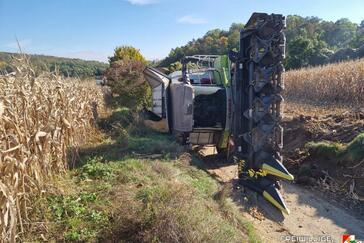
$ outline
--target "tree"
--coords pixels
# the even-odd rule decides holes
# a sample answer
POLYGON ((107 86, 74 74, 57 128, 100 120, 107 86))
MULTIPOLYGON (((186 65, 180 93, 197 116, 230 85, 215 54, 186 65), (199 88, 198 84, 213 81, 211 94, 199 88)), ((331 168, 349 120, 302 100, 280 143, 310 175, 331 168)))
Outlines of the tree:
POLYGON ((333 62, 343 61, 352 59, 356 57, 356 53, 354 49, 350 48, 342 48, 337 51, 331 56, 330 61, 333 62))
POLYGON ((288 47, 289 51, 289 55, 286 61, 287 69, 296 68, 307 66, 309 65, 309 59, 311 55, 312 43, 308 38, 300 37, 298 37, 293 41, 289 43, 288 47))
MULTIPOLYGON (((26 56, 29 57, 32 68, 37 75, 45 71, 48 72, 50 71, 53 72, 57 70, 58 73, 64 76, 69 77, 88 78, 96 76, 101 76, 108 66, 106 63, 95 61, 88 61, 79 59, 58 57, 32 54, 26 56)), ((14 61, 13 57, 18 58, 22 54, 0 52, 0 64, 2 61, 5 65, 0 66, 0 72, 12 72, 14 68, 12 64, 14 61)))
MULTIPOLYGON (((339 57, 349 58, 356 58, 362 56, 364 41, 364 20, 358 25, 346 19, 340 19, 335 22, 329 21, 324 21, 317 17, 303 17, 296 15, 289 15, 287 18, 287 27, 285 31, 287 43, 287 51, 286 60, 287 68, 298 68, 311 65, 319 65, 327 63, 339 57), (345 53, 340 49, 348 49, 346 48, 359 49, 355 51, 356 55, 351 55, 349 50, 345 53), (333 55, 335 51, 339 51, 338 55, 333 55)), ((161 61, 160 66, 168 67, 172 63, 179 61, 184 55, 205 54, 227 54, 230 49, 239 49, 240 32, 244 25, 237 23, 233 23, 227 31, 219 29, 209 30, 203 37, 190 41, 185 45, 172 49, 167 58, 161 61)))
POLYGON ((139 61, 143 63, 147 63, 146 59, 143 56, 140 52, 140 50, 135 48, 131 46, 122 46, 115 48, 113 57, 109 57, 109 61, 110 63, 121 60, 132 60, 139 61))
POLYGON ((137 110, 150 105, 151 98, 151 91, 149 86, 146 82, 143 75, 143 71, 147 62, 138 49, 130 46, 123 46, 115 49, 114 56, 110 58, 110 67, 104 72, 107 79, 106 85, 108 85, 111 89, 112 93, 119 95, 118 100, 124 106, 137 110))
POLYGON ((175 62, 169 65, 168 69, 170 73, 181 70, 182 69, 182 65, 181 62, 177 61, 178 62, 175 62))
POLYGON ((111 89, 112 93, 119 95, 118 99, 121 104, 130 108, 137 110, 149 105, 151 93, 149 85, 145 81, 144 77, 142 73, 145 67, 144 63, 140 61, 134 60, 119 60, 111 63, 109 68, 105 71, 105 75, 107 78, 107 84, 111 89))
POLYGON ((355 38, 352 39, 350 43, 350 47, 353 48, 359 48, 364 45, 364 19, 358 27, 357 26, 356 34, 355 38))
POLYGON ((332 46, 337 48, 341 48, 348 47, 348 45, 352 39, 356 36, 357 25, 349 20, 345 18, 337 20, 333 25, 333 23, 327 24, 327 28, 323 36, 323 40, 327 42, 329 46, 332 46))
POLYGON ((298 35, 302 35, 301 34, 300 32, 302 31, 304 22, 304 18, 301 17, 296 15, 291 15, 287 16, 287 26, 285 32, 286 37, 288 42, 294 40, 298 35))
POLYGON ((230 26, 228 34, 228 50, 234 50, 232 49, 238 50, 239 46, 240 38, 240 30, 244 28, 244 24, 238 23, 234 23, 230 26))

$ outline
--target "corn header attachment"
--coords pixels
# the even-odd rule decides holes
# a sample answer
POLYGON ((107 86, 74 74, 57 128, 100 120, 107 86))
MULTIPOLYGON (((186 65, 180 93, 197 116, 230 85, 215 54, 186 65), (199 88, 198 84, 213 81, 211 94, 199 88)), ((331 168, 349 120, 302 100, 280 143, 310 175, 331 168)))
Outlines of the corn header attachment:
POLYGON ((243 185, 259 193, 266 199, 283 212, 290 213, 279 191, 279 179, 293 180, 293 176, 289 173, 282 163, 280 152, 283 146, 283 130, 280 124, 282 116, 281 109, 283 84, 282 75, 284 68, 282 62, 285 55, 285 37, 283 31, 285 24, 285 16, 273 14, 254 13, 240 34, 240 43, 239 52, 230 52, 229 57, 234 65, 232 77, 232 93, 234 105, 233 130, 233 138, 235 147, 234 158, 239 165, 239 178, 243 185))

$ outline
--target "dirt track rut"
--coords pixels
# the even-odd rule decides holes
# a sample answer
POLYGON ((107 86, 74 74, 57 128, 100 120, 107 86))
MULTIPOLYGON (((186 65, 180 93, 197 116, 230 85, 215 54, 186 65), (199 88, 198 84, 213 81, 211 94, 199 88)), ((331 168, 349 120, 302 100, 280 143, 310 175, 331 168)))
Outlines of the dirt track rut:
MULTIPOLYGON (((327 239, 332 240, 329 242, 341 242, 341 236, 344 234, 351 234, 356 236, 356 239, 364 240, 364 219, 359 219, 355 215, 316 192, 291 183, 283 183, 283 195, 287 204, 291 211, 291 215, 283 215, 260 196, 256 197, 253 206, 246 207, 248 195, 236 186, 237 170, 236 166, 227 164, 221 164, 222 160, 212 156, 207 156, 205 160, 206 170, 218 180, 226 184, 233 183, 232 197, 234 202, 246 209, 242 210, 245 215, 253 224, 259 233, 264 242, 304 242, 302 237, 301 240, 293 239, 293 236, 313 237, 311 238, 305 238, 306 242, 312 241, 323 242, 327 239), (324 237, 319 239, 318 237, 324 237)), ((211 148, 206 148, 201 154, 211 154, 211 148)))
POLYGON ((255 218, 251 214, 245 213, 248 218, 253 222, 255 226, 261 234, 264 242, 281 242, 286 239, 293 239, 292 236, 309 236, 314 238, 319 236, 326 237, 321 239, 330 239, 334 242, 341 242, 341 236, 344 234, 351 234, 355 235, 357 239, 364 239, 364 221, 359 219, 352 215, 344 209, 329 202, 316 193, 312 191, 293 184, 284 183, 283 188, 283 194, 286 202, 291 211, 290 215, 286 216, 281 214, 261 197, 258 198, 258 204, 265 217, 263 220, 255 218))

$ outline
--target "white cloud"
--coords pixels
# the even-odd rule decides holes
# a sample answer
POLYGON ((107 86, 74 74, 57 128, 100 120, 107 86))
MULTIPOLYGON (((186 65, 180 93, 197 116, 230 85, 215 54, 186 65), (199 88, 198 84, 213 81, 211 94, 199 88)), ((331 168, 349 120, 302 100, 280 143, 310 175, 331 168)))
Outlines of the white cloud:
POLYGON ((24 40, 20 40, 5 44, 4 47, 6 47, 12 49, 19 49, 19 45, 22 48, 24 48, 30 45, 32 41, 31 39, 22 39, 24 40))
POLYGON ((194 15, 186 15, 182 17, 177 20, 178 23, 193 24, 203 24, 207 23, 207 20, 203 18, 192 16, 194 15))
POLYGON ((134 5, 140 5, 140 6, 153 4, 157 3, 157 0, 125 0, 128 2, 134 5))

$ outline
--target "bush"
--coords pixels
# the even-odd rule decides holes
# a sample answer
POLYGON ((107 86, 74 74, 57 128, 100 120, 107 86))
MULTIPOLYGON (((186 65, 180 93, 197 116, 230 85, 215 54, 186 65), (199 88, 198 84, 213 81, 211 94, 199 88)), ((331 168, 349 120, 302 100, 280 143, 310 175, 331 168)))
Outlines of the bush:
POLYGON ((109 166, 104 163, 100 162, 103 158, 99 158, 95 157, 97 158, 90 159, 87 161, 85 165, 81 167, 80 172, 80 178, 83 179, 97 179, 110 178, 114 177, 113 171, 112 170, 109 166))
POLYGON ((105 75, 107 78, 107 85, 110 86, 112 92, 119 95, 119 102, 125 106, 127 106, 130 108, 138 110, 144 106, 148 106, 150 100, 151 93, 149 85, 146 83, 142 72, 144 71, 145 65, 143 62, 135 60, 120 60, 111 63, 109 68, 106 70, 105 75))

